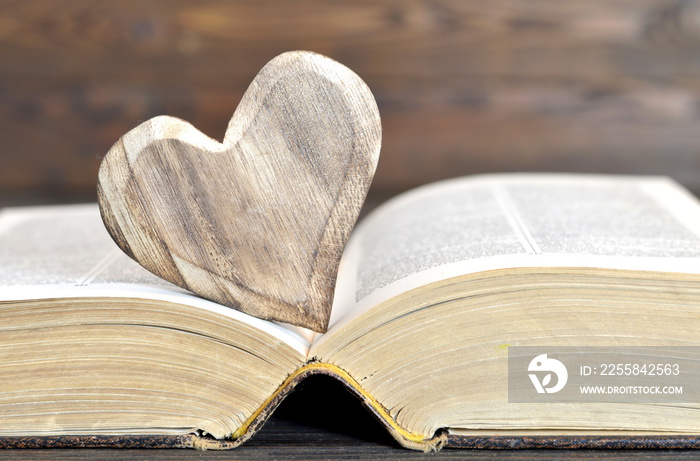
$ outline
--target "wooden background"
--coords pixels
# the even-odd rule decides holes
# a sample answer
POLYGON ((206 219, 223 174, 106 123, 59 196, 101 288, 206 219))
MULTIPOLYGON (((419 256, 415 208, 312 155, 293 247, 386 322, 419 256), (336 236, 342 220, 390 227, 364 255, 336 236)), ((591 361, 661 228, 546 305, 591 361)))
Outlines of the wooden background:
POLYGON ((435 179, 485 172, 512 171, 568 171, 667 174, 700 193, 700 1, 682 0, 443 0, 244 1, 212 0, 98 1, 0 0, 0 194, 68 199, 93 197, 99 160, 121 134, 154 115, 167 114, 185 118, 210 136, 221 140, 227 121, 251 79, 268 60, 286 50, 305 49, 329 55, 355 70, 373 90, 382 113, 384 129, 383 154, 371 194, 382 197, 435 179))

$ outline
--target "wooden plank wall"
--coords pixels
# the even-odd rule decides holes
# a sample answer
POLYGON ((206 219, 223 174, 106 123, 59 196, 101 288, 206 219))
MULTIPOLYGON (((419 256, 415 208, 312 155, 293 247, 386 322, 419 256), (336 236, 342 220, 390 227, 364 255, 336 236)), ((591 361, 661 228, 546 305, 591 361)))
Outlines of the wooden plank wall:
POLYGON ((493 171, 569 171, 664 174, 673 176, 696 192, 700 191, 700 1, 685 0, 481 0, 291 1, 279 0, 153 0, 100 1, 0 0, 0 194, 93 194, 99 159, 117 138, 139 122, 163 113, 185 118, 207 134, 221 140, 227 121, 246 87, 261 66, 278 53, 293 49, 313 50, 335 58, 357 72, 374 91, 383 117, 384 144, 373 193, 385 195, 441 178, 493 171))

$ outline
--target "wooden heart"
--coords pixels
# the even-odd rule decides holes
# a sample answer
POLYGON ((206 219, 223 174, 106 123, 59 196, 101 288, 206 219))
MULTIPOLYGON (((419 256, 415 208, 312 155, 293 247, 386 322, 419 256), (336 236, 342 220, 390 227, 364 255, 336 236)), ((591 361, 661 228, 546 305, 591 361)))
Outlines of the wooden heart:
POLYGON ((201 296, 258 317, 291 323, 322 332, 327 328, 339 262, 345 243, 361 209, 377 164, 381 141, 381 128, 378 110, 370 90, 356 74, 333 60, 315 53, 297 51, 280 55, 267 64, 254 79, 230 121, 222 144, 208 137, 183 120, 166 116, 155 117, 130 131, 113 146, 101 163, 98 182, 98 199, 105 227, 120 248, 152 273, 201 296))

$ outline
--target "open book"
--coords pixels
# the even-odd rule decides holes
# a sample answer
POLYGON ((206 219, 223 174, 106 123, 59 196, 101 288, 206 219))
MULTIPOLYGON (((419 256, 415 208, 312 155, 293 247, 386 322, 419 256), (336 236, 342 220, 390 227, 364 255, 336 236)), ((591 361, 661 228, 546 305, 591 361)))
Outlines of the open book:
POLYGON ((119 251, 103 228, 96 205, 6 209, 0 213, 0 438, 10 446, 15 438, 41 437, 79 441, 89 436, 119 444, 125 435, 195 447, 231 447, 248 439, 287 393, 309 373, 326 373, 338 378, 365 403, 402 445, 421 450, 444 446, 533 446, 568 443, 578 446, 598 446, 622 441, 625 446, 699 446, 700 401, 673 404, 509 402, 508 350, 516 346, 559 347, 700 346, 700 204, 689 194, 669 179, 573 175, 520 175, 477 176, 440 182, 405 193, 383 205, 361 221, 348 244, 341 264, 329 332, 321 335, 287 325, 261 320, 197 297, 156 278, 119 251))

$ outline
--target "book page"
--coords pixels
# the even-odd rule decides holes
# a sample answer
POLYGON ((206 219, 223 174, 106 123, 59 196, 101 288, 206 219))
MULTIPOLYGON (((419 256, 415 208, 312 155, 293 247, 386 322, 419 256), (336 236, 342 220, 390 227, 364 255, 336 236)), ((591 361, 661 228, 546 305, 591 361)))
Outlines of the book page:
POLYGON ((308 350, 311 335, 302 328, 261 320, 230 308, 205 300, 150 273, 122 252, 112 240, 104 227, 96 204, 80 205, 11 208, 0 211, 0 302, 5 301, 74 297, 123 297, 152 299, 190 305, 237 319, 269 333, 305 354, 308 350))
POLYGON ((693 197, 673 182, 664 178, 588 175, 540 174, 505 174, 453 179, 425 186, 401 195, 378 208, 360 224, 346 250, 337 291, 338 295, 331 324, 345 323, 348 317, 354 318, 366 309, 407 290, 429 283, 473 272, 514 267, 594 267, 700 273, 700 206, 693 197))
POLYGON ((540 254, 560 254, 646 257, 695 258, 700 256, 700 247, 698 240, 698 226, 689 219, 698 218, 697 211, 693 214, 693 204, 666 180, 604 180, 592 178, 579 180, 549 180, 545 185, 526 181, 497 185, 493 188, 501 195, 509 208, 509 214, 514 217, 519 232, 527 236, 533 252, 540 254), (687 202, 688 207, 683 207, 683 202, 687 202))

